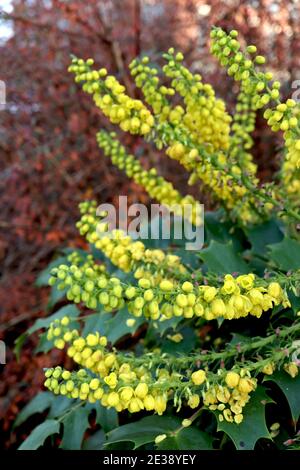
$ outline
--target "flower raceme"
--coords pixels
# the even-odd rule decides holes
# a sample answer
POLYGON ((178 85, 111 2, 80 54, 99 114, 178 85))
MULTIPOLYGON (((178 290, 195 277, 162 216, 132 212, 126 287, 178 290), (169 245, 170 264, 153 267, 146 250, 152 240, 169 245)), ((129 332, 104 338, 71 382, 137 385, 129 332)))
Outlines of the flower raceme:
POLYGON ((102 131, 97 134, 97 141, 99 145, 103 150, 104 154, 111 157, 113 164, 126 172, 127 176, 131 177, 135 182, 143 186, 151 197, 167 207, 170 211, 179 216, 184 217, 185 213, 185 209, 190 208, 190 214, 185 214, 193 225, 199 225, 203 223, 203 216, 201 206, 191 195, 183 196, 175 189, 171 183, 166 181, 163 177, 158 175, 156 169, 152 168, 148 171, 145 170, 137 159, 132 155, 128 155, 125 149, 116 138, 116 134, 102 131))
POLYGON ((92 70, 91 67, 94 63, 93 59, 84 60, 73 57, 72 64, 69 68, 69 71, 75 73, 75 82, 83 82, 83 90, 93 95, 94 102, 111 121, 111 122, 119 125, 122 130, 135 134, 145 135, 149 133, 154 123, 154 119, 149 110, 144 105, 142 101, 130 98, 125 92, 125 87, 119 83, 115 77, 107 75, 107 70, 103 68, 99 70, 92 70))
POLYGON ((249 399, 251 393, 256 387, 256 381, 247 370, 240 369, 239 373, 222 371, 222 376, 200 369, 188 374, 187 378, 177 371, 171 372, 164 368, 154 371, 148 366, 136 366, 127 362, 116 353, 107 350, 107 338, 98 334, 90 334, 85 338, 80 336, 77 330, 68 329, 70 320, 67 316, 60 320, 56 320, 50 325, 47 335, 47 339, 54 342, 55 346, 62 350, 66 342, 70 344, 66 352, 75 362, 84 367, 75 372, 64 370, 60 367, 45 370, 45 386, 54 393, 94 403, 99 400, 103 406, 115 408, 119 412, 126 409, 132 413, 144 410, 163 414, 166 410, 168 400, 173 399, 180 393, 181 399, 192 409, 198 407, 201 399, 207 408, 219 412, 219 420, 225 420, 239 424, 243 420, 242 410, 249 399))
MULTIPOLYGON (((108 119, 126 132, 145 137, 191 173, 190 183, 201 181, 222 204, 231 218, 243 226, 267 220, 275 209, 293 222, 300 219, 294 205, 300 186, 297 166, 300 154, 299 107, 292 99, 282 103, 279 98, 280 83, 273 81, 272 74, 256 69, 266 61, 251 44, 243 53, 235 32, 227 33, 215 27, 211 35, 212 43, 211 50, 232 77, 241 84, 234 117, 230 116, 210 85, 203 82, 201 75, 191 73, 183 64, 183 55, 171 48, 163 57, 166 62, 162 70, 169 84, 160 82, 158 69, 150 65, 149 58, 135 59, 130 66, 131 74, 144 96, 146 104, 127 95, 124 86, 103 69, 93 70, 93 61, 74 58, 69 69, 108 119), (250 152, 256 111, 266 106, 264 115, 273 131, 283 131, 287 151, 280 174, 278 190, 260 187, 250 152), (286 207, 281 208, 286 196, 286 207)), ((203 407, 215 413, 218 421, 239 424, 243 421, 246 406, 262 375, 271 376, 277 370, 294 377, 298 376, 298 363, 289 357, 298 350, 296 336, 300 330, 300 322, 277 328, 275 333, 237 345, 226 345, 222 351, 205 351, 174 355, 165 353, 159 342, 156 349, 150 351, 147 339, 139 343, 136 353, 119 351, 109 343, 108 337, 99 332, 83 335, 78 326, 78 320, 86 318, 77 319, 66 317, 54 320, 48 329, 47 338, 57 349, 64 349, 79 369, 70 372, 58 366, 45 370, 45 387, 54 393, 92 403, 100 402, 102 406, 132 413, 144 410, 161 415, 172 405, 178 411, 184 406, 193 409, 203 407)), ((97 216, 96 201, 80 204, 81 217, 76 227, 96 251, 100 250, 111 263, 129 276, 113 275, 90 255, 71 254, 66 263, 52 269, 49 284, 65 291, 68 300, 101 313, 118 311, 125 307, 132 317, 125 315, 127 327, 134 327, 138 316, 156 332, 161 322, 178 317, 182 324, 201 325, 216 319, 234 320, 250 316, 258 318, 275 307, 290 307, 287 289, 297 292, 299 273, 288 276, 274 272, 269 277, 261 278, 253 273, 220 276, 212 272, 203 274, 201 269, 195 271, 178 256, 160 249, 148 249, 143 242, 134 240, 120 229, 108 232, 103 213, 97 216)), ((202 223, 196 200, 190 196, 183 196, 152 168, 148 170, 116 140, 116 134, 102 131, 96 136, 99 145, 116 166, 144 187, 151 198, 171 207, 175 203, 182 209, 189 203, 195 208, 191 216, 192 224, 202 223)), ((182 330, 165 335, 174 345, 183 339, 182 330)), ((191 425, 192 418, 183 420, 183 427, 191 425)), ((156 442, 162 441, 166 435, 159 435, 156 442)))
MULTIPOLYGON (((201 75, 191 73, 183 64, 183 55, 172 48, 162 57, 167 63, 161 68, 166 78, 171 82, 169 86, 161 83, 158 77, 159 69, 149 64, 149 58, 135 59, 129 67, 136 84, 144 94, 145 101, 152 109, 152 113, 142 101, 131 98, 126 94, 124 86, 112 76, 108 76, 106 69, 93 70, 93 59, 86 60, 74 58, 69 70, 75 74, 75 80, 83 83, 83 89, 93 95, 94 100, 111 122, 120 126, 122 130, 141 135, 154 142, 159 149, 166 147, 167 155, 177 160, 191 173, 190 182, 201 181, 222 204, 233 218, 238 220, 241 224, 258 223, 268 218, 275 209, 280 210, 287 194, 290 202, 284 206, 284 212, 288 212, 290 217, 300 220, 300 216, 293 211, 295 199, 299 193, 300 132, 299 123, 299 105, 289 98, 284 104, 279 101, 280 82, 272 81, 273 75, 269 72, 265 73, 257 70, 257 65, 261 65, 266 61, 260 54, 251 59, 256 52, 256 46, 248 46, 245 53, 241 51, 236 30, 227 34, 220 28, 213 28, 211 35, 212 42, 211 51, 228 70, 229 75, 241 83, 241 87, 235 114, 232 119, 225 109, 224 102, 216 97, 211 85, 203 82, 201 75), (254 127, 256 110, 266 106, 265 116, 274 131, 283 130, 287 150, 281 172, 281 184, 276 192, 266 187, 259 188, 259 182, 256 176, 256 167, 249 152, 253 142, 251 136, 254 127)), ((133 170, 138 166, 131 155, 127 161, 129 173, 146 183, 148 192, 150 188, 145 174, 141 175, 133 170)), ((161 197, 159 190, 153 187, 151 192, 156 197, 161 197)), ((124 165, 120 158, 113 157, 117 165, 124 165)), ((190 197, 180 198, 182 203, 190 202, 190 197)))
POLYGON ((152 276, 152 280, 160 281, 164 275, 173 277, 177 274, 182 274, 186 271, 185 267, 181 264, 180 259, 177 255, 169 254, 165 254, 161 249, 147 249, 142 241, 135 241, 128 235, 121 230, 115 229, 105 236, 102 232, 106 232, 106 226, 101 226, 101 220, 96 214, 96 201, 86 202, 80 204, 80 209, 82 216, 80 220, 76 225, 81 235, 85 235, 88 242, 94 245, 96 249, 101 250, 106 257, 116 266, 126 272, 133 271, 136 278, 152 276), (151 273, 155 270, 155 274, 151 273))
POLYGON ((219 60, 221 64, 227 68, 228 74, 234 77, 234 79, 241 82, 244 94, 251 99, 251 106, 253 110, 266 107, 264 115, 273 132, 282 131, 287 151, 283 163, 281 171, 282 184, 287 194, 292 198, 299 198, 300 188, 300 107, 293 99, 289 99, 285 102, 280 102, 280 82, 273 80, 273 74, 269 72, 264 72, 257 70, 257 66, 264 64, 266 60, 263 56, 257 55, 253 58, 252 57, 257 51, 256 47, 252 45, 248 46, 245 53, 240 51, 240 44, 237 39, 238 35, 238 31, 231 31, 228 35, 220 28, 214 28, 211 33, 212 44, 211 51, 219 60))
POLYGON ((263 282, 253 274, 242 275, 235 278, 230 275, 226 275, 220 285, 200 285, 187 281, 181 282, 174 279, 162 279, 158 284, 156 276, 151 276, 150 271, 148 277, 139 277, 137 285, 133 285, 114 277, 99 273, 91 268, 82 268, 73 264, 71 266, 63 265, 52 270, 52 276, 49 281, 51 285, 58 284, 58 289, 66 289, 67 298, 77 303, 84 302, 87 307, 94 309, 101 306, 107 311, 113 311, 121 308, 126 304, 130 313, 136 317, 144 316, 146 318, 163 321, 174 316, 187 318, 200 317, 210 320, 218 318, 233 319, 251 315, 259 318, 263 312, 270 310, 275 305, 289 306, 289 300, 278 282, 263 282))
MULTIPOLYGON (((183 404, 193 409, 198 407, 202 401, 203 406, 217 413, 219 421, 224 421, 239 424, 243 421, 243 408, 248 403, 251 393, 256 389, 257 380, 251 373, 250 368, 237 365, 232 370, 220 369, 216 372, 212 372, 207 365, 204 369, 191 370, 188 364, 178 361, 171 366, 172 362, 166 357, 145 357, 142 363, 132 355, 125 355, 109 348, 107 338, 98 333, 91 333, 84 337, 80 335, 77 329, 72 329, 72 319, 67 317, 53 321, 48 330, 47 339, 53 342, 55 347, 62 349, 68 344, 67 353, 81 368, 73 372, 57 367, 45 370, 45 387, 54 393, 93 403, 100 401, 102 405, 109 408, 113 407, 119 412, 126 410, 133 413, 143 410, 154 412, 160 415, 166 411, 168 402, 172 401, 178 412, 183 404), (158 360, 162 361, 161 368, 156 365, 158 360)), ((261 373, 270 374, 266 366, 270 365, 273 373, 276 368, 272 363, 272 358, 251 365, 251 369, 261 373)), ((298 374, 298 368, 295 363, 285 362, 284 367, 287 373, 294 377, 298 374)), ((207 363, 214 361, 213 354, 211 360, 207 354, 203 357, 207 363)), ((286 362, 286 354, 283 349, 281 355, 286 362)))

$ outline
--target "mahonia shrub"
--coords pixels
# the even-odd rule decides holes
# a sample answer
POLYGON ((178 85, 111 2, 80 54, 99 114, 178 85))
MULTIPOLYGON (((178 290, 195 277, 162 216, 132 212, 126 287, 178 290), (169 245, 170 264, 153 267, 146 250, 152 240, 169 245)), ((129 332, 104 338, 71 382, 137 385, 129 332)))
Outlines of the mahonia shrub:
POLYGON ((97 141, 104 155, 138 184, 154 199, 176 213, 189 204, 192 208, 189 221, 197 227, 205 222, 205 248, 196 252, 185 251, 182 244, 163 240, 136 240, 118 228, 107 234, 107 226, 97 214, 97 201, 84 201, 79 206, 81 215, 76 227, 91 247, 89 251, 77 250, 64 252, 39 279, 40 286, 47 280, 52 288, 50 308, 65 297, 70 302, 48 318, 36 322, 29 333, 45 327, 38 351, 48 351, 52 348, 67 351, 69 369, 59 365, 45 369, 45 389, 20 414, 17 424, 21 424, 30 414, 51 408, 47 418, 22 444, 20 448, 38 448, 49 435, 56 435, 55 444, 65 448, 116 448, 117 443, 122 448, 194 449, 229 448, 247 449, 291 446, 298 447, 297 423, 300 412, 300 378, 298 374, 300 338, 300 244, 299 240, 300 150, 300 107, 292 98, 281 103, 279 82, 263 67, 265 60, 252 44, 242 49, 236 31, 227 32, 214 27, 211 33, 211 53, 240 86, 235 112, 232 117, 211 86, 185 67, 183 55, 172 48, 162 55, 165 63, 161 69, 153 65, 148 57, 137 58, 130 65, 130 71, 144 100, 131 98, 121 83, 104 68, 95 69, 93 59, 73 58, 69 70, 112 124, 139 138, 143 137, 177 161, 190 173, 190 183, 206 188, 219 204, 220 210, 203 214, 199 201, 190 195, 183 195, 154 168, 145 169, 138 158, 128 153, 114 132, 102 130, 97 134, 97 141), (280 170, 272 182, 261 185, 251 153, 256 114, 262 107, 264 117, 274 132, 282 131, 284 143, 280 170))

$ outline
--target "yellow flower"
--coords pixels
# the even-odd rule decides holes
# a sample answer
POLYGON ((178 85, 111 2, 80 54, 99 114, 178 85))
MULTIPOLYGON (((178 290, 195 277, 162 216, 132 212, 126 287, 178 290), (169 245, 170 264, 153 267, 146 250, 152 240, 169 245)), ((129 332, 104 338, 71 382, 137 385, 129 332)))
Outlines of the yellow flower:
POLYGON ((110 393, 109 393, 107 398, 107 402, 109 406, 116 407, 119 403, 119 396, 117 392, 112 392, 110 393))
POLYGON ((268 286, 268 294, 276 299, 280 299, 282 296, 282 290, 280 284, 276 282, 271 282, 268 286))
POLYGON ((251 379, 245 378, 241 378, 239 382, 238 387, 239 391, 246 394, 250 393, 253 389, 253 386, 250 380, 251 379))
POLYGON ((243 416, 242 414, 238 414, 234 416, 234 421, 236 424, 240 424, 243 420, 243 416))
POLYGON ((167 435, 165 434, 160 434, 162 435, 157 435, 155 438, 155 444, 158 444, 167 438, 167 435))
POLYGON ((238 373, 231 371, 229 372, 228 372, 225 378, 225 381, 227 385, 231 388, 236 388, 240 380, 240 377, 238 373))
POLYGON ((117 384, 117 378, 116 373, 113 372, 104 378, 105 383, 111 388, 115 388, 117 384))
POLYGON ((192 423, 193 422, 189 419, 183 419, 182 424, 183 427, 189 427, 192 423))
POLYGON ((148 393, 148 387, 146 383, 139 383, 135 389, 135 394, 138 398, 142 399, 145 398, 148 393))
POLYGON ((167 401, 165 397, 161 395, 159 395, 154 398, 155 404, 155 409, 159 415, 164 414, 162 413, 166 410, 167 402, 167 401))
POLYGON ((296 363, 294 362, 290 362, 289 364, 285 364, 284 367, 285 371, 293 378, 295 378, 298 374, 298 367, 296 363))
POLYGON ((274 363, 271 362, 267 364, 263 367, 262 372, 267 375, 272 375, 275 369, 275 367, 274 363))
POLYGON ((155 401, 153 396, 149 394, 144 399, 144 405, 146 410, 149 411, 154 410, 155 406, 155 401))
POLYGON ((188 402, 188 406, 193 409, 198 407, 200 402, 200 398, 199 395, 195 394, 194 394, 190 396, 188 402))
POLYGON ((192 382, 196 385, 200 385, 204 383, 206 379, 206 375, 205 371, 200 369, 201 370, 196 371, 192 373, 191 378, 192 382))

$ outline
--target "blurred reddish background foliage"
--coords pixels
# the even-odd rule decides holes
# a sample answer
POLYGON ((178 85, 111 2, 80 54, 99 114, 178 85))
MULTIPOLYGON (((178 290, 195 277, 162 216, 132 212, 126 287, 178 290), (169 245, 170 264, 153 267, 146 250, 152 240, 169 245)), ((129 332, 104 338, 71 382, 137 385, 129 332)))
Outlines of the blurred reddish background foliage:
MULTIPOLYGON (((34 288, 34 279, 60 246, 81 244, 73 224, 78 217, 77 204, 81 199, 95 197, 99 202, 116 201, 116 194, 128 194, 132 200, 148 201, 144 193, 110 165, 109 161, 102 158, 95 140, 95 134, 99 127, 108 125, 94 106, 91 99, 82 92, 67 72, 71 53, 84 58, 93 57, 98 66, 105 66, 125 84, 132 95, 136 93, 126 67, 137 54, 149 54, 155 62, 161 52, 172 46, 182 50, 191 69, 201 73, 232 108, 237 90, 209 55, 209 29, 214 24, 230 29, 237 29, 243 42, 256 44, 260 52, 268 57, 268 66, 283 83, 283 92, 286 97, 292 93, 291 82, 299 78, 300 64, 300 6, 297 0, 276 1, 268 0, 237 1, 173 0, 94 0, 84 1, 40 0, 13 0, 13 10, 7 14, 2 11, 2 17, 13 30, 13 36, 1 45, 0 79, 7 84, 7 105, 5 110, 0 112, 0 212, 0 257, 2 266, 0 292, 1 319, 0 336, 11 351, 15 338, 29 326, 36 317, 45 315, 46 290, 34 288)), ((20 365, 16 363, 10 350, 2 375, 0 390, 0 416, 2 420, 2 435, 5 446, 13 445, 17 438, 15 434, 8 435, 11 424, 19 410, 40 388, 41 380, 39 369, 50 361, 44 357, 32 359, 33 340, 25 346, 20 365)), ((258 115, 254 151, 262 179, 269 178, 276 167, 278 144, 258 115)), ((122 139, 135 152, 145 155, 145 159, 156 163, 162 173, 180 189, 185 189, 185 175, 180 171, 174 171, 174 163, 165 158, 157 161, 157 152, 145 148, 141 142, 122 139)))

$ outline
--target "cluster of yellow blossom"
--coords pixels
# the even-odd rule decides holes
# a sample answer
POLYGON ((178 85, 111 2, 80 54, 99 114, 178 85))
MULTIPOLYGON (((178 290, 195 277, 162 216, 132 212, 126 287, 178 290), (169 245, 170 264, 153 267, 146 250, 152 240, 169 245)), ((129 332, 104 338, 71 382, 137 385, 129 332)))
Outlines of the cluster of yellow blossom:
POLYGON ((152 107, 154 115, 158 117, 159 122, 163 122, 167 121, 175 125, 181 125, 181 119, 184 112, 183 108, 179 106, 172 107, 167 97, 168 96, 174 96, 175 92, 173 88, 160 85, 157 68, 149 65, 149 57, 143 57, 143 60, 134 59, 129 66, 131 74, 134 78, 136 86, 142 90, 146 102, 152 107))
POLYGON ((181 64, 184 58, 182 53, 175 53, 172 47, 163 57, 167 60, 167 64, 163 67, 163 71, 167 77, 172 78, 171 85, 181 97, 182 95, 185 106, 185 111, 182 117, 183 122, 191 134, 192 138, 195 142, 209 144, 208 149, 216 150, 227 149, 229 146, 229 138, 231 117, 226 111, 224 102, 220 99, 216 99, 214 90, 210 84, 203 84, 201 75, 197 74, 193 74, 185 67, 181 64))
POLYGON ((107 70, 103 68, 99 70, 92 70, 91 67, 94 62, 92 58, 85 61, 82 59, 73 58, 69 71, 75 73, 75 82, 84 82, 83 86, 83 90, 93 95, 94 102, 110 120, 113 124, 118 124, 122 130, 135 134, 145 135, 149 133, 154 124, 154 118, 150 112, 141 101, 130 97, 125 93, 125 87, 119 83, 115 77, 107 75, 107 70))
POLYGON ((237 165, 232 165, 230 174, 224 170, 218 168, 218 165, 225 166, 227 162, 225 154, 219 152, 214 156, 215 162, 208 153, 207 159, 203 158, 197 149, 192 146, 184 145, 180 142, 175 142, 166 149, 167 155, 181 163, 187 170, 191 172, 190 184, 194 183, 199 179, 208 187, 213 188, 214 193, 225 205, 229 209, 240 209, 245 214, 241 217, 245 221, 252 220, 253 215, 246 198, 248 194, 247 188, 243 184, 241 179, 239 183, 233 180, 232 175, 240 178, 242 174, 241 168, 237 165))
POLYGON ((201 285, 188 281, 180 282, 173 279, 160 277, 159 283, 157 275, 153 275, 148 270, 148 277, 143 277, 144 272, 137 269, 134 276, 138 279, 137 285, 133 285, 127 282, 122 282, 116 277, 109 278, 106 274, 100 275, 91 268, 82 268, 74 264, 70 266, 63 265, 53 269, 49 281, 51 285, 58 283, 58 289, 67 289, 67 298, 77 303, 82 301, 90 308, 95 308, 99 305, 104 307, 106 311, 122 308, 125 302, 128 306, 128 311, 136 317, 144 316, 153 320, 164 320, 174 316, 187 318, 202 317, 209 321, 217 318, 234 319, 251 315, 259 318, 264 311, 268 311, 275 305, 281 304, 286 307, 290 305, 287 296, 278 282, 265 282, 265 286, 261 285, 262 281, 256 278, 254 274, 241 275, 236 278, 227 274, 220 286, 201 285))
POLYGON ((237 40, 238 32, 233 30, 228 35, 220 28, 214 28, 211 33, 212 43, 211 52, 219 59, 221 64, 227 67, 229 75, 233 75, 236 81, 241 81, 244 90, 251 90, 252 96, 252 102, 257 110, 267 105, 264 115, 273 132, 282 131, 287 151, 283 163, 281 171, 282 175, 282 183, 288 195, 292 197, 299 195, 300 187, 300 107, 293 99, 289 99, 284 103, 280 101, 280 82, 276 81, 272 81, 274 75, 270 72, 262 72, 256 70, 255 64, 265 64, 265 57, 258 55, 252 60, 250 56, 257 52, 256 46, 251 45, 247 47, 248 56, 240 51, 240 45, 237 40))
MULTIPOLYGON (((162 357, 158 354, 143 358, 120 352, 110 346, 106 337, 97 332, 82 336, 77 329, 72 329, 72 318, 66 316, 52 322, 48 328, 47 337, 59 350, 67 347, 67 355, 82 368, 76 371, 64 370, 59 366, 45 370, 45 387, 57 394, 94 403, 98 401, 105 407, 113 407, 119 412, 126 410, 133 413, 143 410, 155 412, 160 415, 165 412, 168 402, 172 401, 178 413, 183 403, 192 409, 202 406, 218 414, 219 421, 240 424, 243 419, 243 411, 257 385, 257 378, 251 375, 252 370, 270 375, 277 368, 271 357, 246 365, 236 363, 233 369, 222 368, 212 372, 210 364, 215 364, 218 354, 202 354, 202 360, 206 364, 205 368, 196 369, 188 365, 194 363, 195 359, 188 358, 177 361, 167 355, 162 357)), ((294 362, 285 362, 286 352, 282 349, 283 368, 292 378, 298 374, 298 365, 294 362)))
POLYGON ((159 368, 154 372, 149 365, 144 366, 132 364, 125 362, 126 358, 119 356, 116 351, 108 351, 107 346, 107 338, 96 333, 91 333, 84 337, 80 336, 77 330, 70 330, 70 320, 67 316, 61 319, 57 319, 50 325, 47 335, 47 339, 54 342, 55 347, 63 349, 68 342, 67 354, 78 364, 84 368, 71 372, 58 367, 48 369, 44 372, 46 379, 44 385, 55 394, 65 395, 74 399, 86 400, 93 403, 99 400, 104 407, 113 407, 119 412, 126 409, 132 413, 142 410, 151 411, 161 414, 166 410, 168 399, 176 397, 176 392, 182 390, 187 406, 193 409, 198 407, 202 396, 204 404, 208 409, 222 411, 226 421, 240 423, 243 417, 241 413, 249 398, 249 393, 255 389, 256 381, 250 377, 250 373, 242 370, 239 375, 235 372, 228 372, 224 379, 224 374, 220 377, 200 369, 191 373, 183 374, 176 371, 170 373, 166 368, 159 368), (235 415, 233 420, 231 413, 235 415), (215 383, 216 378, 219 383, 215 383))
POLYGON ((218 418, 221 423, 225 419, 227 422, 239 424, 243 421, 243 415, 242 413, 243 409, 250 399, 250 393, 255 390, 257 384, 257 380, 251 377, 251 375, 249 371, 243 369, 238 372, 232 370, 228 372, 225 377, 226 386, 217 384, 209 388, 207 392, 205 392, 203 401, 205 406, 214 411, 220 411, 218 418))
POLYGON ((243 86, 242 84, 240 92, 237 98, 237 103, 233 117, 232 130, 233 132, 230 138, 230 148, 229 150, 230 158, 236 159, 241 169, 255 175, 257 168, 256 164, 254 164, 252 154, 248 151, 253 145, 253 141, 251 134, 255 127, 255 120, 256 116, 255 105, 253 101, 253 97, 255 93, 255 85, 250 89, 243 86))
POLYGON ((132 155, 128 155, 125 149, 116 138, 116 134, 102 131, 97 134, 97 141, 99 145, 103 150, 105 155, 110 156, 114 165, 126 172, 127 176, 131 177, 135 182, 143 186, 151 197, 155 199, 165 206, 176 215, 184 217, 192 223, 197 226, 203 223, 201 206, 191 195, 183 196, 173 187, 172 183, 166 181, 163 177, 158 175, 156 169, 152 168, 148 171, 144 169, 139 160, 132 155))
POLYGON ((80 220, 76 225, 81 235, 85 235, 88 242, 94 245, 106 255, 114 265, 126 272, 134 271, 135 277, 138 278, 144 276, 152 276, 151 271, 148 275, 149 267, 155 266, 155 271, 158 281, 163 273, 173 273, 175 270, 181 273, 185 272, 184 266, 182 265, 178 256, 171 254, 165 254, 161 249, 147 249, 142 241, 134 241, 131 237, 121 230, 115 229, 105 234, 107 230, 106 224, 103 224, 97 215, 96 204, 94 201, 90 202, 85 201, 79 205, 82 216, 80 220))

